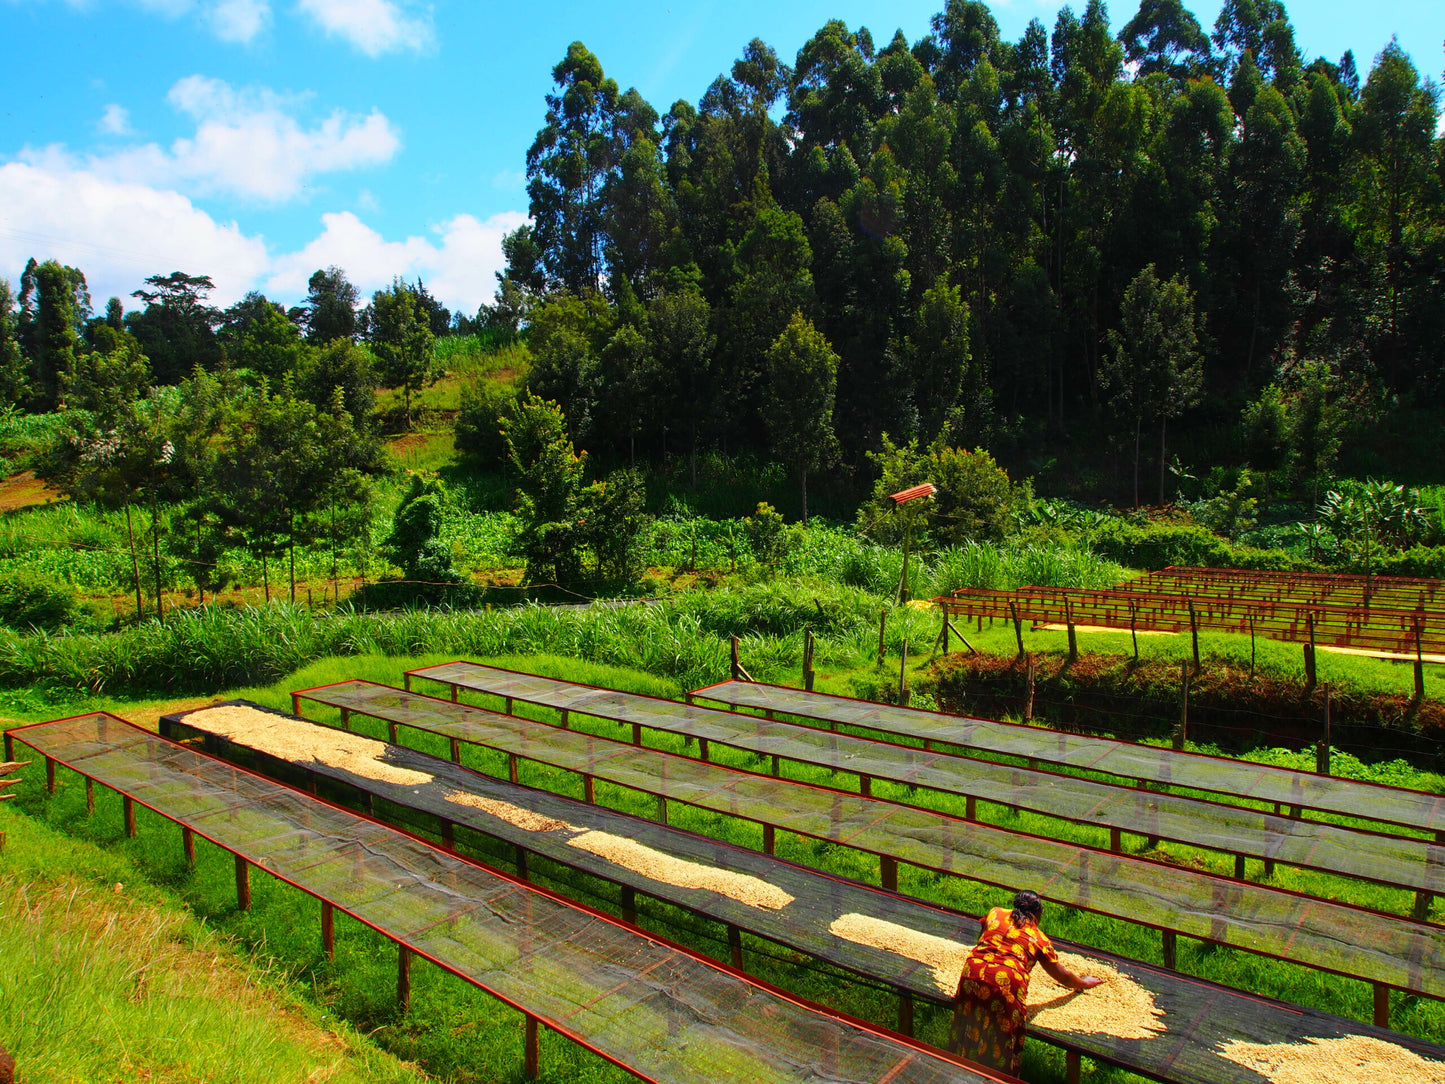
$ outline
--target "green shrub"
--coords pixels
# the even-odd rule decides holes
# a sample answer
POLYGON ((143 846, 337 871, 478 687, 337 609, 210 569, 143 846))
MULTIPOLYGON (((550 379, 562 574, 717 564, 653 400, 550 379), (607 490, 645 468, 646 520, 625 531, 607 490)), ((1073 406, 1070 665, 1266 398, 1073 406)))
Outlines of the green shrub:
POLYGON ((1445 546, 1430 547, 1416 544, 1408 550, 1374 559, 1371 570, 1376 573, 1387 575, 1436 578, 1445 578, 1445 546))
POLYGON ((1160 525, 1139 526, 1120 522, 1111 524, 1097 534, 1092 546, 1099 555, 1127 566, 1153 571, 1173 565, 1247 569, 1261 571, 1291 571, 1317 569, 1319 565, 1283 550, 1267 550, 1234 546, 1202 526, 1160 525))
POLYGON ((502 432, 502 419, 510 410, 517 397, 514 389, 507 385, 487 380, 477 380, 462 389, 460 407, 455 423, 455 446, 458 452, 480 466, 495 468, 503 464, 507 457, 507 444, 502 432))
POLYGON ((54 631, 73 623, 78 612, 74 591, 61 584, 22 572, 0 577, 0 622, 13 629, 54 631))

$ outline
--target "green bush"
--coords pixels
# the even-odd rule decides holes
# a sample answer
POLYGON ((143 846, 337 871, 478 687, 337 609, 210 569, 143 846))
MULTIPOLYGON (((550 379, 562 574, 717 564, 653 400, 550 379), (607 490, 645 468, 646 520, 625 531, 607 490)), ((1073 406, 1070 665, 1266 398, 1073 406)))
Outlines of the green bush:
POLYGON ((54 631, 73 623, 78 613, 74 592, 62 584, 24 573, 16 573, 0 577, 0 622, 11 628, 23 631, 34 630, 54 631))
POLYGON ((510 410, 517 397, 514 389, 504 384, 486 380, 478 380, 462 388, 459 412, 455 421, 455 446, 458 452, 480 466, 494 468, 505 463, 508 451, 506 441, 502 433, 502 419, 510 410))
POLYGON ((1417 544, 1408 550, 1374 559, 1371 571, 1385 575, 1437 578, 1445 578, 1445 546, 1430 547, 1417 544))
POLYGON ((1266 550, 1232 545, 1202 526, 1162 525, 1138 526, 1117 521, 1101 530, 1094 539, 1093 548, 1099 555, 1127 566, 1153 571, 1173 565, 1245 569, 1261 571, 1292 571, 1316 569, 1322 566, 1282 550, 1266 550))

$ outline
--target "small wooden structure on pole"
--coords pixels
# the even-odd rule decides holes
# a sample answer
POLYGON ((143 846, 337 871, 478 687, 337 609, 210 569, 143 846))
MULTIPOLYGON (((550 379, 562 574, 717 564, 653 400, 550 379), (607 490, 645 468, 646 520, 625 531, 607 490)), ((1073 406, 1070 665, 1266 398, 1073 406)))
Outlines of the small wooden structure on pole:
MULTIPOLYGON (((887 499, 893 502, 893 511, 898 511, 903 505, 918 499, 931 498, 937 494, 937 487, 931 483, 925 483, 890 495, 887 499)), ((899 604, 909 601, 908 569, 913 527, 913 520, 911 516, 905 523, 905 535, 902 570, 898 594, 899 604)))

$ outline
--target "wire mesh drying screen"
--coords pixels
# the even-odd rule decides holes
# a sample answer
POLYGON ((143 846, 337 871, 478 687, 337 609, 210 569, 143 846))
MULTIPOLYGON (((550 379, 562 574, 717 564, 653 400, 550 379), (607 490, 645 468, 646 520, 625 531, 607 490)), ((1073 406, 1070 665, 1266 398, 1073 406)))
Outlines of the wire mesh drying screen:
POLYGON ((707 1084, 716 1081, 984 1081, 991 1078, 927 1052, 819 1012, 668 945, 428 846, 423 842, 159 738, 113 717, 99 714, 14 730, 15 738, 193 829, 258 866, 338 907, 647 1079, 707 1084))
POLYGON ((777 712, 828 723, 853 726, 892 735, 952 744, 985 752, 1011 755, 1117 776, 1290 805, 1433 831, 1445 828, 1445 796, 1250 763, 1031 726, 972 718, 757 683, 729 681, 695 690, 691 696, 732 706, 777 712))
MULTIPOLYGON (((279 766, 303 783, 327 779, 420 813, 424 819, 448 818, 561 863, 635 888, 924 998, 945 1002, 953 991, 964 952, 976 941, 979 925, 972 917, 806 869, 767 855, 537 789, 486 776, 418 751, 373 740, 364 752, 373 762, 330 763, 325 744, 353 736, 288 715, 244 704, 255 713, 242 732, 232 723, 218 725, 210 708, 163 717, 162 732, 172 737, 208 736, 206 747, 268 774, 279 766), (616 859, 577 843, 600 836, 633 842, 690 867, 684 870, 651 867, 662 879, 647 876, 627 864, 627 851, 616 859), (698 871, 722 871, 734 881, 721 887, 698 887, 688 876, 698 871), (841 935, 858 928, 883 932, 872 942, 841 935), (305 747, 289 734, 297 727, 318 732, 305 747), (461 795, 485 800, 479 804, 456 800, 461 795)), ((1146 992, 1148 1010, 1141 999, 1119 999, 1136 1017, 1101 1025, 1097 1015, 1082 1020, 1045 1009, 1031 1031, 1120 1065, 1183 1084, 1253 1084, 1256 1074, 1217 1055, 1219 1043, 1245 1035, 1268 1044, 1365 1033, 1399 1043, 1401 1037, 1346 1020, 1232 992, 1113 955, 1056 941, 1059 951, 1106 964, 1146 992)), ((1435 1059, 1445 1059, 1445 1049, 1418 1042, 1415 1048, 1435 1059)))
POLYGON ((1047 899, 1195 937, 1437 997, 1445 997, 1445 928, 1103 851, 1012 832, 898 804, 737 770, 356 680, 300 692, 294 696, 509 752, 691 805, 1001 887, 1029 885, 1047 899))
POLYGON ((433 674, 434 668, 413 673, 473 690, 622 723, 637 724, 755 753, 1023 808, 1066 819, 1253 857, 1283 862, 1431 892, 1445 891, 1445 847, 1419 840, 1352 830, 1215 802, 1209 802, 952 755, 667 700, 585 686, 483 666, 451 663, 444 679, 433 674))

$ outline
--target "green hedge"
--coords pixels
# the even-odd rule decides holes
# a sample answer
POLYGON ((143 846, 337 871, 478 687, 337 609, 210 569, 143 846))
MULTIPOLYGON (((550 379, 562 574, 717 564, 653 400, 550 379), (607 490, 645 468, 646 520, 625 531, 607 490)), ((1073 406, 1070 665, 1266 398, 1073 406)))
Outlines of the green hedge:
POLYGON ((0 623, 20 631, 42 630, 54 631, 73 623, 79 612, 74 592, 64 585, 26 573, 16 573, 0 577, 0 623))
POLYGON ((1153 571, 1173 565, 1276 571, 1320 570, 1323 566, 1280 549, 1263 549, 1235 546, 1201 526, 1165 525, 1136 526, 1116 522, 1104 528, 1093 540, 1092 547, 1099 555, 1131 567, 1153 571))
POLYGON ((1375 558, 1372 564, 1372 571, 1384 575, 1437 578, 1445 578, 1445 547, 1431 547, 1417 545, 1408 550, 1382 558, 1375 558))

